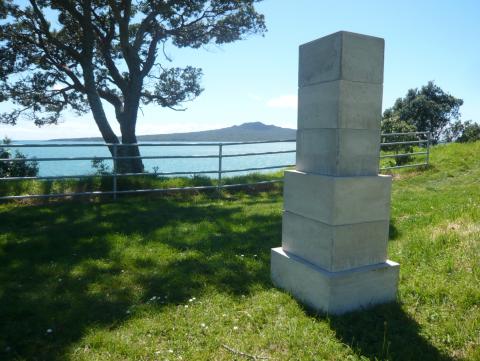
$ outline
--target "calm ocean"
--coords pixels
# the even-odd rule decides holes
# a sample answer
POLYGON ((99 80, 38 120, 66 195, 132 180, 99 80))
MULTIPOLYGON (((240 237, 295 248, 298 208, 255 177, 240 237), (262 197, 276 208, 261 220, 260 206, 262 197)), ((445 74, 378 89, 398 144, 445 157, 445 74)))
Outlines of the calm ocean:
MULTIPOLYGON (((155 167, 159 173, 164 172, 185 172, 214 171, 218 169, 218 158, 209 158, 205 159, 148 159, 143 161, 147 171, 153 172, 155 167)), ((10 148, 13 150, 17 149, 28 157, 46 158, 55 157, 107 157, 111 155, 105 146, 97 147, 50 147, 42 148, 32 147, 10 148)), ((295 153, 288 153, 284 154, 278 154, 224 158, 222 162, 222 170, 252 168, 291 164, 295 164, 295 153)), ((88 159, 78 161, 45 161, 39 162, 39 176, 80 175, 86 175, 96 173, 88 159)), ((218 155, 218 146, 211 146, 204 142, 203 146, 140 146, 142 156, 175 156, 198 155, 218 155)), ((223 155, 243 153, 270 152, 274 151, 295 150, 295 142, 278 143, 256 144, 223 146, 223 155)), ((56 144, 49 141, 17 141, 13 144, 56 144)), ((78 144, 82 142, 69 141, 60 144, 78 144)), ((249 172, 239 172, 226 175, 241 175, 249 172)), ((176 142, 148 142, 162 144, 167 143, 171 144, 176 142)), ((105 163, 112 167, 112 162, 106 159, 105 163)), ((210 174, 206 176, 216 177, 216 174, 210 174)), ((91 144, 96 142, 88 142, 91 144)))

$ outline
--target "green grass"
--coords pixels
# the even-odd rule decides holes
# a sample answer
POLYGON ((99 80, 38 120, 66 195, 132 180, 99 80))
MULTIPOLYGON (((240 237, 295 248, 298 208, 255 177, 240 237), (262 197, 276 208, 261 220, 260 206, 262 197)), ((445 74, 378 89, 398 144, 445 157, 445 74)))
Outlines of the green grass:
POLYGON ((395 171, 394 177, 389 257, 401 264, 399 301, 369 310, 336 317, 315 313, 301 306, 294 298, 272 286, 269 275, 269 249, 280 245, 282 197, 280 186, 267 192, 245 193, 226 193, 221 197, 205 194, 162 196, 122 197, 118 202, 70 201, 31 205, 5 204, 0 207, 0 360, 249 360, 239 352, 276 360, 480 360, 480 156, 480 142, 466 145, 456 144, 434 147, 431 155, 432 167, 426 170, 406 169, 395 171))

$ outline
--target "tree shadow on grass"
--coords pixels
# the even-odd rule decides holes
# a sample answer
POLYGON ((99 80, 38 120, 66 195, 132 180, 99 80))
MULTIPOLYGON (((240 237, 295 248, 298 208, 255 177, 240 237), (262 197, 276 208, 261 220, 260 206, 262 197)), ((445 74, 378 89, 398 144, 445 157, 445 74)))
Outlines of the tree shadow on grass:
MULTIPOLYGON (((247 294, 259 286, 270 288, 270 248, 279 245, 281 237, 281 216, 277 213, 246 212, 236 204, 224 199, 213 202, 183 202, 168 198, 137 198, 113 203, 93 204, 72 202, 38 206, 7 208, 0 211, 0 359, 65 360, 70 347, 80 340, 93 328, 115 328, 129 318, 128 310, 139 304, 144 304, 153 296, 167 296, 158 307, 186 302, 189 297, 201 295, 207 288, 236 295, 247 294), (151 251, 159 249, 166 255, 164 259, 151 251), (195 226, 195 232, 183 231, 184 226, 195 226), (138 252, 131 254, 130 242, 138 252), (122 237, 129 242, 122 244, 122 237)), ((339 340, 353 347, 356 353, 370 358, 404 360, 449 360, 419 335, 419 326, 403 312, 400 305, 383 305, 371 310, 328 319, 339 340)), ((243 208, 262 203, 267 206, 279 206, 278 194, 270 198, 253 197, 242 200, 243 208)))
POLYGON ((406 313, 398 303, 389 303, 366 310, 354 312, 339 316, 331 316, 329 320, 331 328, 336 331, 336 337, 344 343, 350 346, 358 354, 373 360, 389 360, 408 361, 412 360, 433 361, 454 361, 450 357, 442 353, 420 335, 420 325, 406 313))
MULTIPOLYGON (((254 213, 246 215, 235 203, 229 204, 226 200, 215 202, 181 202, 167 198, 137 198, 114 203, 92 204, 73 202, 51 204, 46 206, 8 207, 0 210, 0 360, 26 359, 49 360, 64 360, 69 347, 82 338, 88 330, 97 327, 115 328, 129 317, 127 312, 132 306, 145 303, 153 295, 169 295, 163 305, 185 303, 193 295, 200 295, 206 287, 233 294, 247 294, 257 285, 270 286, 269 271, 269 250, 280 242, 281 218, 273 213, 264 214, 254 213), (183 226, 205 224, 205 229, 189 234, 181 231, 183 226), (148 255, 149 249, 162 249, 167 259, 148 255), (251 257, 257 255, 255 267, 248 266, 241 254, 251 257), (123 252, 121 241, 126 243, 125 247, 132 243, 137 253, 123 252)), ((276 201, 256 198, 256 203, 276 201)))

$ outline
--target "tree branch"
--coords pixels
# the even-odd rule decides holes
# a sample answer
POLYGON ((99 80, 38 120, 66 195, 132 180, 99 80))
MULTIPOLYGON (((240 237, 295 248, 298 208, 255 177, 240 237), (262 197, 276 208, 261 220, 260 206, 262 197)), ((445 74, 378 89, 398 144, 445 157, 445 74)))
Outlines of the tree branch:
POLYGON ((131 49, 129 41, 129 20, 130 8, 130 1, 126 1, 124 5, 124 16, 121 15, 120 10, 117 6, 114 0, 109 0, 108 2, 112 10, 113 15, 115 19, 119 26, 119 32, 120 44, 124 58, 131 73, 138 72, 138 55, 131 49))
POLYGON ((49 29, 49 25, 44 16, 42 12, 39 8, 36 0, 29 0, 32 7, 39 23, 40 27, 44 34, 48 39, 50 41, 56 46, 64 51, 68 54, 73 58, 80 62, 84 60, 81 54, 71 47, 63 43, 54 37, 51 33, 49 29))
POLYGON ((143 63, 143 67, 141 73, 141 77, 143 78, 150 72, 152 68, 155 63, 157 46, 162 36, 162 33, 158 29, 153 36, 151 42, 150 42, 148 51, 147 56, 144 62, 143 63))
POLYGON ((97 90, 100 97, 108 102, 112 105, 114 106, 116 114, 120 114, 123 110, 123 104, 119 97, 113 93, 107 90, 102 88, 98 88, 97 90))
POLYGON ((134 42, 133 47, 134 51, 138 52, 139 51, 142 44, 143 39, 147 32, 149 26, 151 25, 150 22, 154 20, 158 14, 158 12, 157 11, 153 11, 147 15, 142 21, 136 33, 134 42))
POLYGON ((119 88, 124 94, 127 90, 128 83, 120 73, 111 55, 111 43, 113 39, 115 26, 113 22, 111 22, 109 31, 105 37, 101 31, 98 27, 94 26, 95 33, 96 33, 99 40, 99 46, 103 57, 105 61, 105 64, 111 75, 113 81, 119 88))

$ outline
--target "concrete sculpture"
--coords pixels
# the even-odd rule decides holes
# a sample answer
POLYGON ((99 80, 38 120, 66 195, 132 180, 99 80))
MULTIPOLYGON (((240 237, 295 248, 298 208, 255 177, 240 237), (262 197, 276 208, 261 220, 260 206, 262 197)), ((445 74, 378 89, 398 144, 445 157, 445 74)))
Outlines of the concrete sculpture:
POLYGON ((400 265, 387 259, 387 244, 389 228, 391 177, 379 175, 380 128, 383 82, 384 39, 341 31, 300 46, 299 75, 299 97, 296 170, 285 172, 282 247, 271 249, 271 274, 274 284, 290 292, 299 300, 314 309, 333 314, 338 314, 384 302, 395 300, 400 265))

